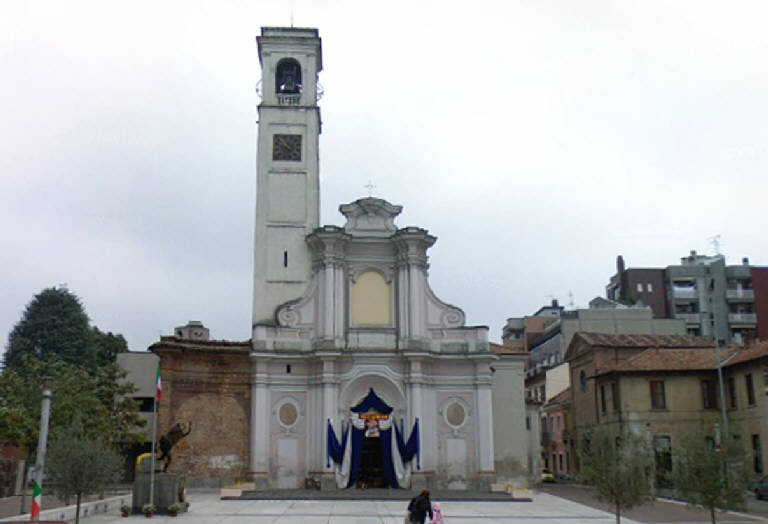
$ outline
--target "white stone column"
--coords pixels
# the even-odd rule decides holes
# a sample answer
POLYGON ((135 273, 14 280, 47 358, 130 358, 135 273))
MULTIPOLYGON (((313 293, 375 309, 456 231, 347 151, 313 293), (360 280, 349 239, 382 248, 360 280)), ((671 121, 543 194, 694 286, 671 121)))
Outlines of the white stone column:
POLYGON ((478 363, 476 367, 476 391, 477 433, 479 468, 480 472, 489 472, 494 470, 494 459, 492 403, 492 378, 490 368, 488 363, 478 363))
POLYGON ((410 312, 409 301, 410 297, 409 288, 409 274, 407 266, 405 264, 397 266, 397 315, 399 332, 398 335, 400 339, 408 339, 411 333, 410 326, 410 312))
POLYGON ((268 476, 269 468, 269 416, 270 410, 269 402, 270 394, 267 383, 268 369, 268 359, 252 356, 251 416, 251 455, 250 468, 255 480, 264 479, 268 476))
POLYGON ((334 328, 334 319, 336 315, 334 300, 335 285, 334 264, 327 261, 324 266, 323 271, 323 282, 321 300, 323 315, 323 329, 322 336, 326 339, 336 339, 336 334, 334 328))
POLYGON ((409 267, 410 315, 410 336, 413 338, 421 338, 426 336, 425 327, 426 323, 424 318, 425 310, 425 292, 424 281, 425 277, 424 272, 421 267, 411 263, 409 267))
POLYGON ((345 326, 347 306, 345 287, 346 280, 345 269, 342 264, 334 264, 334 305, 335 309, 334 322, 334 339, 339 343, 343 343, 345 336, 345 326))

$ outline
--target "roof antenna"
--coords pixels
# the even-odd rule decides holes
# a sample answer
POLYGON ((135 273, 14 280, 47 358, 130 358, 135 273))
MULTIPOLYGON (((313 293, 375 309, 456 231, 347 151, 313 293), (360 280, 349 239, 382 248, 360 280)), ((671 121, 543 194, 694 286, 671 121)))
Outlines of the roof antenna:
POLYGON ((295 27, 294 26, 294 24, 293 1, 291 3, 290 18, 291 28, 295 27))
POLYGON ((713 246, 715 251, 716 255, 720 255, 721 236, 722 235, 718 234, 714 236, 713 236, 708 239, 713 246))
POLYGON ((568 294, 569 300, 569 304, 568 304, 571 309, 575 308, 574 307, 573 296, 573 294, 569 289, 568 294))

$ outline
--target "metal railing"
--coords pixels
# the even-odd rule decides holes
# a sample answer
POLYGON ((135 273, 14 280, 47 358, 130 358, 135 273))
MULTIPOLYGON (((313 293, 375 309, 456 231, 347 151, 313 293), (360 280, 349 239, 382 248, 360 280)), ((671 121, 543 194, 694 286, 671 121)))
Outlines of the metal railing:
POLYGON ((754 290, 750 289, 726 289, 726 299, 735 299, 754 300, 754 290))
POLYGON ((744 323, 755 324, 757 320, 755 313, 728 313, 728 319, 729 323, 744 323))

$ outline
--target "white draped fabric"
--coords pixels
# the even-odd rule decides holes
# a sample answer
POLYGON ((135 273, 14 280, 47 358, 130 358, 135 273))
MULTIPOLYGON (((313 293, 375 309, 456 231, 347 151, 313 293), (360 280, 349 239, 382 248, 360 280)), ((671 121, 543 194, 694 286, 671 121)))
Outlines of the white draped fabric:
MULTIPOLYGON (((346 488, 348 484, 350 473, 351 453, 350 434, 349 436, 350 429, 350 425, 346 429, 347 438, 345 448, 343 452, 343 458, 340 465, 337 464, 335 476, 338 488, 346 488)), ((342 439, 344 438, 342 434, 342 439)))

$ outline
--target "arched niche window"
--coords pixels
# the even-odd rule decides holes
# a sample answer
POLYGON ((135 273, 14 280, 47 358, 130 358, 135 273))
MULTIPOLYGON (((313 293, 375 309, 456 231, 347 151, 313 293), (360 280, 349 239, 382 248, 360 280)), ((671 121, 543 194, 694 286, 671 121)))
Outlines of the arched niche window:
POLYGON ((302 82, 301 75, 301 67, 298 61, 292 58, 284 58, 278 62, 276 70, 276 93, 297 94, 301 93, 302 82))
POLYGON ((368 270, 358 275, 352 286, 351 315, 352 324, 356 326, 391 326, 390 301, 390 286, 382 274, 374 270, 368 270))

